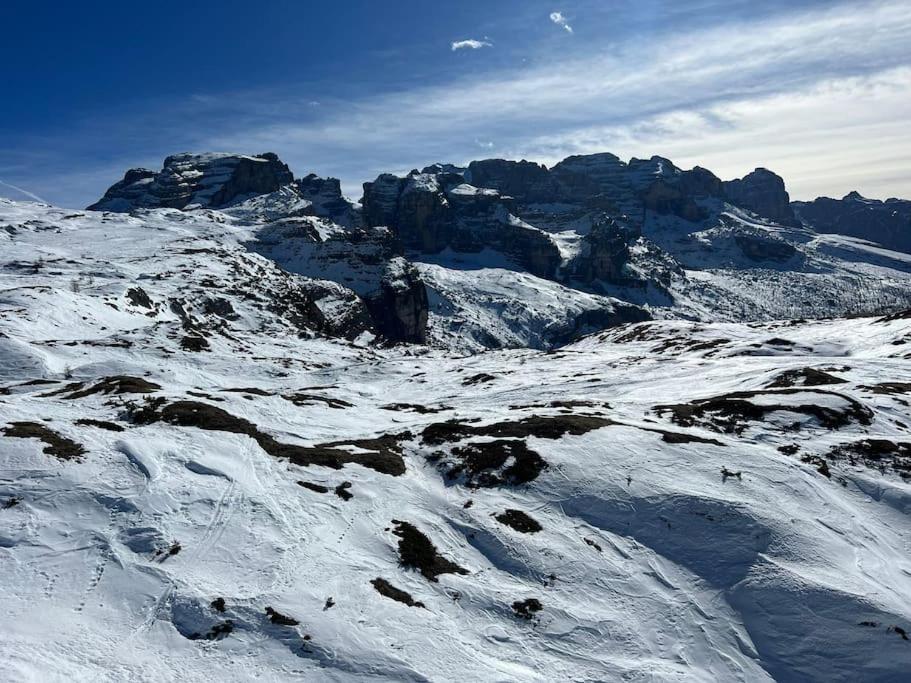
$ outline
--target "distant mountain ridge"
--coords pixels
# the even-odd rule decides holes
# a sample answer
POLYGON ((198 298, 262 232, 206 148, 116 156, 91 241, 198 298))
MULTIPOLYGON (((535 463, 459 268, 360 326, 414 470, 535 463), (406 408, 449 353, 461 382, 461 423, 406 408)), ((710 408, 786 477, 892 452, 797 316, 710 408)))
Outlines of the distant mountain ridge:
POLYGON ((218 211, 255 232, 248 246, 294 274, 336 282, 362 301, 376 331, 391 342, 431 343, 475 350, 505 346, 549 347, 613 325, 658 317, 740 321, 879 313, 911 306, 911 259, 885 258, 857 242, 834 242, 825 234, 844 234, 872 241, 881 235, 887 248, 905 248, 903 215, 909 203, 897 200, 875 203, 850 196, 841 201, 791 202, 783 178, 761 167, 739 179, 724 181, 706 168, 682 169, 662 156, 625 161, 610 153, 571 156, 549 168, 535 162, 488 159, 460 165, 437 163, 401 176, 385 173, 365 184, 359 203, 344 197, 338 180, 310 174, 298 180, 275 154, 184 153, 167 157, 160 172, 133 168, 88 209, 125 213, 172 208, 190 212, 218 211))

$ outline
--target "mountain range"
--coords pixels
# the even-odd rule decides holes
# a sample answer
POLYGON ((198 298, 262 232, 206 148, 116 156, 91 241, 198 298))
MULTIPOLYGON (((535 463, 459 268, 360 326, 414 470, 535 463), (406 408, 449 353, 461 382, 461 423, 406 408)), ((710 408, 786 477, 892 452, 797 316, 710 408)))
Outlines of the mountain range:
POLYGON ((275 154, 187 154, 168 156, 160 170, 132 169, 85 211, 0 199, 0 566, 4 581, 0 654, 6 680, 647 681, 902 681, 911 669, 911 362, 911 201, 847 197, 792 203, 782 178, 764 168, 726 182, 704 168, 682 169, 662 157, 624 161, 611 154, 571 156, 550 168, 527 161, 485 160, 378 176, 350 200, 337 179, 295 175, 275 154))

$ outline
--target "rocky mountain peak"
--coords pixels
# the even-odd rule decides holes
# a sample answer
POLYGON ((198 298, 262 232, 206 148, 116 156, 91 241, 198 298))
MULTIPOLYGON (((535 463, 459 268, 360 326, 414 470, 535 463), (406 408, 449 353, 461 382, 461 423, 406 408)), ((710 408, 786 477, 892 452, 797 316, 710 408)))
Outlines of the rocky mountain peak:
POLYGON ((799 224, 790 205, 790 198, 786 190, 784 181, 780 176, 765 168, 759 167, 742 178, 724 182, 723 185, 726 196, 732 203, 747 209, 762 217, 782 224, 791 226, 799 224))
POLYGON ((182 209, 193 206, 208 208, 220 208, 242 199, 273 192, 295 180, 290 170, 273 152, 251 156, 225 153, 182 153, 168 156, 164 161, 161 171, 155 172, 145 169, 130 169, 122 180, 109 188, 103 197, 87 209, 117 212, 129 212, 138 208, 171 208, 182 209))

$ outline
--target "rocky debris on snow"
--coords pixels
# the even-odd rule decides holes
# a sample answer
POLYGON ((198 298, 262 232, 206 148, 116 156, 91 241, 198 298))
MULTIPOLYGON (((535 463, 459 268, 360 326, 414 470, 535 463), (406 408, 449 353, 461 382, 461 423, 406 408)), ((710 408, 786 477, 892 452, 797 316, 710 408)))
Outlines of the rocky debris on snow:
POLYGON ((767 386, 770 388, 778 388, 798 386, 822 386, 847 383, 845 379, 835 376, 824 370, 815 368, 808 367, 788 370, 781 373, 767 386))
POLYGON ((298 481, 297 484, 309 490, 322 494, 328 493, 330 489, 327 487, 317 483, 302 481, 298 481))
POLYGON ((425 427, 421 433, 422 442, 432 445, 439 445, 456 442, 471 437, 480 436, 500 438, 525 438, 529 436, 546 439, 558 439, 566 435, 580 435, 613 424, 611 420, 594 415, 562 414, 560 415, 532 415, 512 421, 504 421, 481 426, 454 420, 432 424, 425 427))
POLYGON ((135 287, 128 289, 125 295, 130 304, 134 306, 149 309, 153 309, 153 303, 147 292, 140 287, 135 287))
POLYGON ((143 378, 120 375, 107 377, 102 379, 94 384, 87 386, 82 382, 69 385, 63 389, 70 392, 62 397, 70 400, 83 398, 95 394, 149 394, 160 390, 161 386, 143 378))
POLYGON ((113 422, 88 418, 82 418, 75 420, 74 424, 78 425, 95 427, 97 428, 115 432, 122 432, 126 429, 124 427, 113 422))
POLYGON ((467 486, 474 488, 482 487, 517 486, 535 480, 548 465, 539 454, 531 449, 521 440, 496 439, 491 441, 482 441, 470 443, 453 449, 449 454, 437 453, 429 458, 443 469, 447 478, 451 480, 462 479, 467 486))
POLYGON ((353 498, 353 494, 348 491, 352 486, 351 482, 345 481, 335 487, 334 490, 335 495, 345 501, 351 500, 353 498))

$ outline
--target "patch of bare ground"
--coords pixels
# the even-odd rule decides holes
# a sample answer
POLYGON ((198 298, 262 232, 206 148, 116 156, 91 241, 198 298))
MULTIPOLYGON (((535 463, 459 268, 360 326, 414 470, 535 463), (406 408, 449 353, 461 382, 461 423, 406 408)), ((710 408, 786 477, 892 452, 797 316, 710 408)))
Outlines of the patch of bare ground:
POLYGON ((514 509, 506 509, 505 511, 495 516, 497 521, 522 533, 535 533, 541 531, 543 528, 539 522, 526 513, 522 511, 514 509))
POLYGON ((13 422, 6 426, 2 432, 5 436, 15 438, 37 438, 45 444, 43 452, 62 460, 80 460, 82 455, 86 452, 82 446, 39 423, 33 422, 13 422))
POLYGON ((499 439, 491 441, 472 443, 453 449, 450 460, 444 464, 446 477, 453 480, 463 477, 466 485, 474 488, 524 484, 536 479, 543 470, 547 468, 547 464, 539 454, 528 447, 524 441, 499 439))
POLYGON ((74 421, 76 425, 89 426, 115 432, 124 432, 124 427, 115 423, 107 421, 87 418, 81 418, 74 421))
POLYGON ((768 385, 768 388, 782 388, 796 386, 820 386, 846 383, 848 381, 822 370, 806 367, 808 368, 793 369, 782 372, 768 385))
POLYGON ((375 438, 337 442, 308 446, 283 443, 263 432, 252 422, 233 415, 222 409, 203 402, 184 400, 168 403, 154 399, 143 404, 130 406, 130 417, 136 424, 148 424, 159 422, 208 430, 244 434, 254 439, 264 451, 275 457, 284 458, 299 466, 309 466, 314 465, 338 469, 349 463, 358 464, 386 474, 397 476, 406 472, 399 442, 408 434, 382 436, 375 438), (358 450, 350 451, 345 448, 353 448, 358 450))
POLYGON ((878 470, 884 473, 890 469, 904 479, 911 479, 911 443, 903 442, 896 442, 886 439, 869 438, 853 442, 841 444, 827 453, 825 457, 832 461, 847 460, 851 465, 861 464, 878 470))
MULTIPOLYGON (((740 434, 750 423, 763 421, 770 413, 783 412, 803 415, 814 418, 826 429, 839 429, 854 422, 869 426, 873 417, 872 411, 854 398, 838 393, 828 391, 795 387, 775 391, 767 390, 734 392, 714 397, 692 401, 688 403, 660 405, 654 408, 659 414, 670 413, 672 422, 687 427, 698 426, 720 432, 740 434), (804 394, 817 396, 821 398, 834 398, 843 403, 843 407, 833 407, 822 405, 810 399, 794 402, 766 400, 754 401, 795 394, 804 394)), ((792 426, 798 430, 801 425, 798 421, 792 426)))
POLYGON ((512 603, 513 610, 517 617, 527 620, 532 620, 538 612, 542 610, 543 606, 539 600, 535 598, 530 598, 520 601, 516 601, 512 603))
POLYGON ((469 437, 482 436, 498 438, 519 438, 532 437, 548 439, 558 439, 565 435, 580 435, 613 424, 611 420, 596 415, 554 415, 548 416, 534 415, 514 421, 506 421, 481 426, 453 420, 429 425, 421 433, 422 441, 430 445, 439 445, 456 442, 469 437))
POLYGON ((394 525, 393 533, 399 537, 398 548, 401 564, 406 567, 416 569, 426 578, 430 581, 436 582, 439 575, 448 573, 469 574, 466 570, 438 553, 437 549, 431 540, 410 523, 398 520, 391 520, 394 525))
POLYGON ((380 577, 372 579, 371 583, 377 592, 386 597, 404 604, 411 607, 425 608, 424 604, 419 601, 415 601, 409 593, 396 587, 386 580, 380 577))

